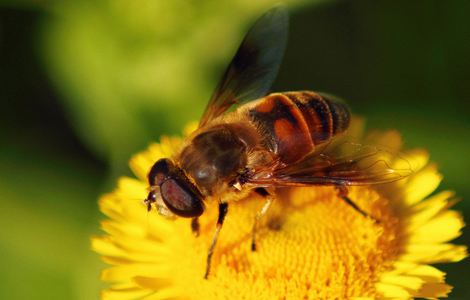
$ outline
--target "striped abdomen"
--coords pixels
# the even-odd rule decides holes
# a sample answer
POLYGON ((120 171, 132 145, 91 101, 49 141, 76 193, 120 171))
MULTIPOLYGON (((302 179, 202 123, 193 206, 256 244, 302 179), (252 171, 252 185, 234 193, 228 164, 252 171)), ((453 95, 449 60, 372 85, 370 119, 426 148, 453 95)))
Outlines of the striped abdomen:
POLYGON ((288 163, 296 162, 315 149, 315 146, 330 140, 333 136, 346 130, 349 126, 350 116, 348 108, 344 104, 309 91, 293 92, 271 94, 261 99, 248 109, 248 113, 254 123, 266 132, 267 145, 278 155, 283 162, 288 163))

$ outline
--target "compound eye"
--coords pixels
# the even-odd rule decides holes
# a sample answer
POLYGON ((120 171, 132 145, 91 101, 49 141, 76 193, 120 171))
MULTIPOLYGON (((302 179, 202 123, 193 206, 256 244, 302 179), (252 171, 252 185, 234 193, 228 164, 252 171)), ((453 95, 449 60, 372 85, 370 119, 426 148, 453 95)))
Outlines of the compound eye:
POLYGON ((169 175, 170 171, 174 168, 173 163, 168 159, 164 158, 157 161, 152 167, 148 175, 148 179, 150 186, 157 186, 161 184, 169 175))
POLYGON ((161 194, 163 201, 169 210, 175 214, 182 217, 195 217, 200 216, 203 212, 204 208, 202 202, 197 195, 188 188, 185 183, 179 182, 174 179, 168 179, 161 184, 160 188, 161 194))

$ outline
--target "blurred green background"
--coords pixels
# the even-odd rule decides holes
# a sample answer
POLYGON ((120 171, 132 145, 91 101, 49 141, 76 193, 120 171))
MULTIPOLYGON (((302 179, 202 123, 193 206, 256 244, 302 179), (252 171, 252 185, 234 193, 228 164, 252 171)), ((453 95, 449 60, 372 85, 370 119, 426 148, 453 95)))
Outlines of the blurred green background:
MULTIPOLYGON (((128 158, 163 134, 178 133, 186 122, 198 118, 217 80, 250 23, 277 0, 195 1, 118 0, 2 1, 0 6, 0 299, 97 299, 101 285, 97 277, 102 266, 98 256, 89 250, 89 235, 98 233, 99 214, 96 201, 101 193, 111 190, 118 176, 130 174, 127 165, 128 158)), ((397 128, 403 133, 406 146, 427 148, 445 176, 440 189, 454 189, 463 200, 456 207, 470 218, 470 187, 467 173, 470 169, 470 1, 306 1, 286 1, 291 7, 291 36, 284 63, 273 91, 311 89, 333 93, 347 100, 354 112, 367 117, 369 128, 397 128)), ((470 299, 470 268, 467 260, 458 264, 440 265, 448 274, 448 282, 455 286, 451 299, 470 299)), ((458 243, 470 245, 470 231, 466 228, 458 243)))

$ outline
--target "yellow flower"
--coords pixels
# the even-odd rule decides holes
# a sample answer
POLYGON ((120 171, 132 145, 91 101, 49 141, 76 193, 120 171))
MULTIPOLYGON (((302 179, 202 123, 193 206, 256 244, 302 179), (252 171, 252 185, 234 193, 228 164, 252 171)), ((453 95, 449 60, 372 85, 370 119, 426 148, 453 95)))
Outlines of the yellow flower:
MULTIPOLYGON (((428 164, 428 156, 422 149, 405 152, 407 163, 411 164, 415 172, 403 180, 381 186, 351 187, 349 196, 364 210, 379 219, 380 223, 364 217, 340 200, 332 187, 293 188, 281 191, 262 223, 258 236, 258 251, 250 251, 250 237, 254 216, 264 202, 255 195, 231 205, 214 254, 211 272, 208 280, 203 279, 207 251, 215 226, 218 206, 208 203, 206 212, 200 217, 201 229, 199 238, 192 235, 189 219, 169 220, 157 214, 155 210, 148 212, 142 202, 147 193, 146 174, 157 159, 170 156, 180 147, 182 139, 163 137, 160 143, 154 144, 131 160, 130 164, 138 179, 121 178, 115 191, 102 197, 99 202, 101 211, 110 218, 100 223, 107 235, 93 238, 93 247, 111 267, 102 272, 101 279, 112 284, 102 292, 102 299, 371 299, 407 299, 415 297, 445 297, 452 288, 445 283, 445 273, 429 264, 460 261, 468 255, 465 246, 454 245, 448 242, 459 236, 464 223, 459 213, 448 209, 455 202, 453 192, 445 191, 428 197, 438 186, 441 179, 434 164, 428 164)), ((399 134, 392 131, 381 134, 373 134, 367 138, 397 151, 401 144, 399 134)))

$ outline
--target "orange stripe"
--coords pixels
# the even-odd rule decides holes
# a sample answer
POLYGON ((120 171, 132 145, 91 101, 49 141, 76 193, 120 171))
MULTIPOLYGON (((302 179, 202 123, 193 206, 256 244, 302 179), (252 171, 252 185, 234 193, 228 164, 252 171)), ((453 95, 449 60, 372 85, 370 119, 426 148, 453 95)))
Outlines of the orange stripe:
POLYGON ((302 112, 295 103, 284 94, 273 94, 268 96, 255 107, 250 112, 251 117, 269 133, 272 135, 270 140, 274 147, 273 151, 278 155, 283 162, 290 163, 297 161, 313 150, 314 146, 310 133, 309 127, 302 112))
POLYGON ((298 106, 308 125, 312 140, 315 145, 322 143, 330 139, 333 135, 333 118, 331 109, 327 102, 318 94, 311 92, 292 92, 290 93, 286 93, 293 102, 298 106))

